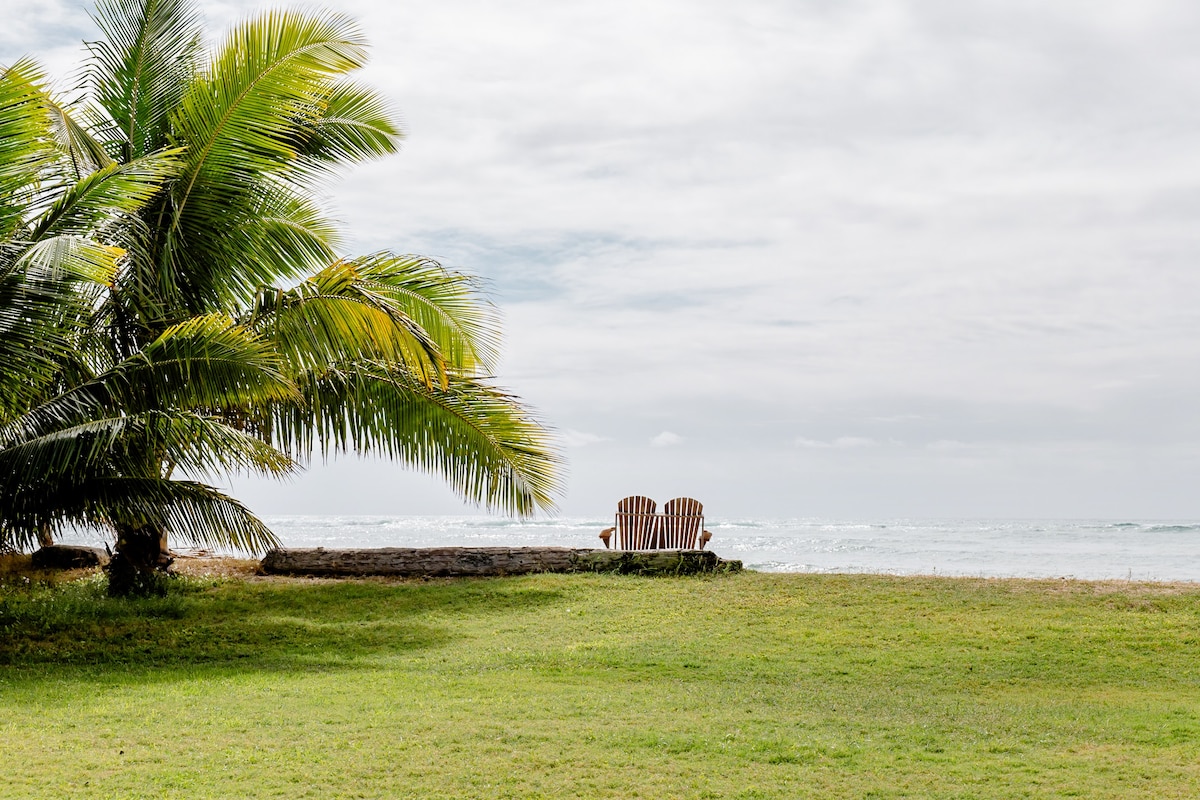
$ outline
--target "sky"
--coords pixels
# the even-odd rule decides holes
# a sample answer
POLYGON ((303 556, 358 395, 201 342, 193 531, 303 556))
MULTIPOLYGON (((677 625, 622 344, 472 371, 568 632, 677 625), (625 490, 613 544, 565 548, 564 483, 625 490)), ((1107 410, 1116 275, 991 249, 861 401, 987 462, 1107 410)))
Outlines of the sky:
MULTIPOLYGON (((627 494, 698 497, 711 517, 1132 517, 1200 517, 1200 50, 1200 5, 1180 0, 836 0, 609 0, 601 2, 331 0, 321 5, 357 18, 374 47, 362 78, 392 100, 408 136, 400 154, 353 170, 329 190, 328 205, 346 226, 347 252, 414 251, 484 277, 504 319, 505 347, 497 378, 557 431, 568 465, 560 514, 605 516, 627 494)), ((314 467, 285 485, 237 478, 234 493, 262 514, 475 514, 438 481, 393 464, 349 458, 314 467)), ((96 36, 84 4, 61 0, 6 0, 0 64, 32 54, 68 85, 82 39, 96 36)), ((214 42, 232 21, 277 4, 202 2, 214 42)))

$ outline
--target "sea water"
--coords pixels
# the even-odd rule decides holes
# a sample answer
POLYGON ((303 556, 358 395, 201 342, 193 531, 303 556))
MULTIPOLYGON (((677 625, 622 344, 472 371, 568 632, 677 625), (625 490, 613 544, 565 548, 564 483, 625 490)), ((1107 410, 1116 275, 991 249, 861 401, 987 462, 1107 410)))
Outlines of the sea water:
MULTIPOLYGON (((749 569, 778 572, 923 574, 967 576, 1200 581, 1200 520, 985 520, 969 519, 913 520, 725 519, 709 518, 704 526, 714 534, 709 547, 723 557, 741 560, 749 569)), ((484 516, 425 517, 415 516, 272 516, 264 518, 285 546, 339 548, 459 546, 529 546, 600 547, 599 530, 614 523, 609 518, 566 518, 526 521, 484 516)))

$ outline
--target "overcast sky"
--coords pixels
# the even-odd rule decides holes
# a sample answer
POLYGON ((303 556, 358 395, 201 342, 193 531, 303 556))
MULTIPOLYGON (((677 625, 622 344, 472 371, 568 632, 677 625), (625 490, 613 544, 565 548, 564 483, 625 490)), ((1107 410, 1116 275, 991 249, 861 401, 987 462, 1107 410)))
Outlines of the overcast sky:
MULTIPOLYGON (((570 465, 563 514, 603 516, 627 494, 698 497, 710 516, 838 517, 971 516, 1200 517, 1200 3, 1145 0, 860 0, 608 0, 604 2, 339 0, 322 4, 358 19, 375 47, 364 78, 393 100, 409 135, 401 155, 357 169, 331 191, 329 204, 346 224, 351 253, 387 249, 427 254, 487 278, 505 319, 506 344, 500 379, 560 432, 570 465)), ((465 508, 439 483, 392 465, 350 461, 315 468, 287 485, 236 481, 236 492, 260 513, 461 513, 465 508)), ((79 40, 95 35, 84 5, 66 0, 6 0, 0 63, 31 53, 60 76, 79 62, 79 40)), ((237 17, 279 4, 203 3, 214 37, 237 17)))

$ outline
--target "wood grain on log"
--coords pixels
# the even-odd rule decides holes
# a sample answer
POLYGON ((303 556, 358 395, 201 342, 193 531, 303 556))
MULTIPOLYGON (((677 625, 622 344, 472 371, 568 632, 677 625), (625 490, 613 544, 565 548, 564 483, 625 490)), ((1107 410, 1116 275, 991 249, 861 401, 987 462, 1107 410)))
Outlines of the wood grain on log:
POLYGON ((554 547, 442 547, 438 548, 389 548, 332 550, 321 548, 271 550, 261 562, 265 573, 317 576, 357 576, 438 577, 515 575, 532 573, 609 572, 644 574, 690 574, 740 571, 742 562, 722 559, 711 551, 691 550, 624 551, 554 547))

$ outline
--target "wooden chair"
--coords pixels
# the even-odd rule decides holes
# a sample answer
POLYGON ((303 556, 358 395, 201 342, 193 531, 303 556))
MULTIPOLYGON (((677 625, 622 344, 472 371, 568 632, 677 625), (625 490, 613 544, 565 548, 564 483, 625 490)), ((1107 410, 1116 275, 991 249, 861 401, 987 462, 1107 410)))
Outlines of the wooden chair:
POLYGON ((633 496, 622 499, 618 504, 614 527, 607 528, 599 534, 607 549, 610 545, 610 539, 613 533, 617 534, 615 549, 624 550, 648 550, 657 548, 660 516, 655 513, 657 503, 650 498, 639 496, 633 496))
POLYGON ((704 521, 702 504, 693 498, 676 498, 666 503, 663 510, 664 514, 660 527, 660 548, 665 549, 704 549, 705 544, 711 539, 712 534, 703 528, 704 521))

